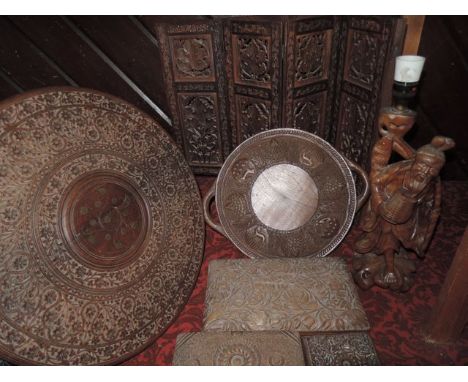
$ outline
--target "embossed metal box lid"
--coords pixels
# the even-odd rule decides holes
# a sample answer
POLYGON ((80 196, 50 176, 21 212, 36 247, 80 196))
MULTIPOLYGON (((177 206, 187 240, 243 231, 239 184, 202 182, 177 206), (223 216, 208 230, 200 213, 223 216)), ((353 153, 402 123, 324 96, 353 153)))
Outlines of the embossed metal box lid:
POLYGON ((246 140, 235 149, 226 160, 212 189, 205 195, 204 202, 205 221, 213 228, 228 238, 246 255, 253 258, 270 258, 323 257, 330 253, 342 240, 351 226, 356 209, 360 207, 367 197, 368 191, 367 175, 360 167, 341 156, 329 143, 319 137, 307 132, 295 129, 276 129, 260 133, 246 140), (355 185, 351 169, 356 170, 364 182, 364 190, 360 196, 356 196, 355 185), (210 203, 214 196, 220 224, 213 220, 210 213, 210 203))
POLYGON ((198 333, 183 333, 178 336, 173 361, 173 365, 235 366, 299 366, 304 365, 303 351, 299 335, 291 332, 200 332, 198 333))
POLYGON ((209 266, 208 283, 205 304, 204 330, 244 331, 265 330, 278 330, 295 331, 303 333, 333 331, 353 331, 370 329, 367 317, 358 297, 356 288, 344 260, 337 258, 302 258, 298 259, 245 259, 212 261, 209 266))
POLYGON ((140 351, 166 330, 187 301, 195 283, 203 256, 204 230, 203 216, 198 188, 191 172, 181 153, 165 131, 154 121, 136 108, 112 96, 91 90, 70 88, 52 88, 26 93, 0 103, 0 357, 18 364, 83 364, 87 365, 117 363, 140 351))
POLYGON ((371 366, 381 365, 372 341, 369 335, 365 332, 351 332, 347 333, 319 334, 312 336, 306 336, 302 337, 305 359, 307 365, 322 366, 371 366))

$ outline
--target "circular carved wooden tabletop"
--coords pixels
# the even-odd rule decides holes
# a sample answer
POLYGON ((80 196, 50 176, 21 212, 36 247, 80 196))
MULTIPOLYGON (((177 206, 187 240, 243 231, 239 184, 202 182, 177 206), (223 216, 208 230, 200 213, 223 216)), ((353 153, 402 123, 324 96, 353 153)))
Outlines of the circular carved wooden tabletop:
POLYGON ((180 151, 160 126, 141 112, 123 101, 95 91, 66 88, 52 88, 19 96, 0 103, 0 357, 19 364, 108 364, 117 363, 140 351, 158 337, 176 317, 189 297, 196 280, 203 254, 204 228, 201 201, 194 178, 180 151))
POLYGON ((275 129, 258 134, 245 141, 234 150, 227 159, 218 175, 215 194, 216 204, 223 233, 243 252, 250 257, 313 257, 326 256, 341 242, 351 225, 356 208, 356 194, 353 176, 346 160, 328 143, 315 135, 296 129, 275 129))

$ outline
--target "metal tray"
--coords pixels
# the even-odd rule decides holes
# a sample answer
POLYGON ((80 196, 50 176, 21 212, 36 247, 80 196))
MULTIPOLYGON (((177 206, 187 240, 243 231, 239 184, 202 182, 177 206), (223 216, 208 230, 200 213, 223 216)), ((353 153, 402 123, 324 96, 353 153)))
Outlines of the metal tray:
POLYGON ((369 186, 367 175, 360 167, 342 156, 326 141, 310 133, 295 129, 276 129, 260 133, 246 140, 233 151, 224 163, 216 181, 204 199, 204 212, 206 222, 214 229, 228 238, 244 253, 251 258, 272 257, 319 257, 328 255, 342 240, 351 226, 356 210, 360 208, 368 196, 369 186), (363 181, 363 193, 357 198, 355 184, 351 170, 356 171, 363 181), (213 198, 215 198, 220 224, 216 223, 211 215, 210 206, 213 198))
POLYGON ((204 228, 201 200, 193 175, 176 145, 158 124, 128 103, 96 91, 71 88, 53 88, 23 94, 0 103, 0 357, 18 364, 75 364, 88 365, 118 363, 142 350, 161 334, 176 317, 189 297, 196 280, 203 254, 204 228))

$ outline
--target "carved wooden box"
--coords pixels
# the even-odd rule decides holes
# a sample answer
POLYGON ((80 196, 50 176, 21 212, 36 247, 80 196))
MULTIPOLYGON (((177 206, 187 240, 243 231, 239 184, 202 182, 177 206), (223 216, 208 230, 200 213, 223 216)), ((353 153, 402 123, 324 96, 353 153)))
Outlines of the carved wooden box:
POLYGON ((267 330, 278 330, 295 331, 303 333, 320 332, 369 330, 369 324, 350 274, 344 261, 338 258, 300 258, 298 259, 255 259, 221 260, 211 262, 209 267, 208 284, 205 305, 204 330, 244 331, 267 330))
POLYGON ((391 78, 384 74, 392 71, 392 57, 399 53, 398 18, 389 16, 249 16, 239 17, 215 17, 210 20, 171 24, 160 24, 156 26, 164 67, 165 84, 173 122, 173 135, 184 151, 187 159, 195 172, 203 174, 216 174, 224 160, 235 147, 249 137, 262 131, 283 127, 300 129, 316 134, 332 143, 342 154, 361 165, 365 165, 373 138, 376 113, 380 107, 382 95, 388 99, 391 89, 391 78))
POLYGON ((299 334, 290 332, 201 332, 197 333, 183 333, 178 336, 172 365, 181 366, 199 365, 206 366, 299 366, 304 365, 304 358, 299 334))
POLYGON ((349 333, 344 333, 322 334, 302 337, 302 342, 304 350, 304 356, 307 365, 320 366, 373 366, 380 365, 380 363, 372 341, 368 334, 364 332, 351 332, 349 333))

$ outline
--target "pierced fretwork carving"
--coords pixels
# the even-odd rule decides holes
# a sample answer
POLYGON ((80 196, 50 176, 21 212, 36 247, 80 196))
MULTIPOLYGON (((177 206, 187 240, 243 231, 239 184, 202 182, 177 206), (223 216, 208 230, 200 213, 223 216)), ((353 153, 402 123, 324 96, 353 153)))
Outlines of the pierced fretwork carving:
POLYGON ((344 155, 362 165, 367 166, 369 158, 370 148, 376 137, 376 116, 383 99, 383 91, 388 91, 390 88, 384 78, 386 67, 390 69, 390 54, 397 54, 399 50, 397 46, 393 46, 393 53, 389 48, 396 30, 397 18, 380 16, 373 17, 363 16, 343 17, 341 38, 348 43, 339 45, 339 70, 336 85, 336 95, 334 99, 334 106, 335 114, 329 137, 331 141, 344 155))
POLYGON ((226 70, 228 82, 230 114, 233 148, 247 138, 259 132, 280 127, 281 123, 281 114, 282 96, 280 92, 282 76, 281 70, 282 24, 273 22, 266 23, 243 20, 230 20, 225 23, 224 30, 224 37, 226 57, 226 70))
POLYGON ((235 67, 236 82, 245 83, 252 83, 261 86, 270 87, 271 77, 271 65, 270 42, 270 38, 261 36, 252 36, 246 35, 240 36, 234 35, 234 52, 236 59, 236 69, 235 67))
POLYGON ((216 94, 199 94, 179 94, 179 101, 184 128, 185 143, 189 161, 191 163, 218 163, 221 159, 219 153, 219 139, 216 94))
POLYGON ((259 132, 269 130, 271 125, 271 104, 270 102, 249 97, 237 96, 237 101, 239 117, 239 126, 240 142, 259 132))
POLYGON ((300 35, 296 37, 296 61, 295 84, 297 86, 302 85, 321 80, 326 79, 328 75, 331 30, 300 35))
POLYGON ((159 42, 163 60, 166 91, 173 121, 172 130, 174 136, 195 173, 210 174, 216 174, 224 159, 225 153, 229 153, 231 146, 231 140, 228 131, 226 112, 226 95, 224 53, 220 48, 222 32, 220 19, 198 24, 160 24, 157 29, 159 42))
POLYGON ((362 166, 367 163, 369 148, 375 136, 374 121, 381 102, 381 94, 389 89, 383 82, 385 69, 390 63, 389 55, 398 54, 397 39, 393 39, 398 18, 391 16, 248 16, 227 17, 223 16, 183 23, 161 24, 157 26, 168 100, 172 119, 171 134, 183 150, 195 173, 216 175, 228 155, 246 138, 260 131, 283 127, 297 128, 315 133, 328 141, 337 148, 343 147, 354 152, 353 156, 362 166), (204 116, 197 114, 197 118, 179 103, 181 94, 211 95, 216 109, 204 116), (349 115, 349 100, 360 105, 355 111, 367 115, 365 125, 355 125, 342 116, 349 115), (203 118, 210 133, 205 139, 200 136, 200 127, 195 128, 191 125, 203 118), (191 142, 196 142, 197 148, 191 147, 191 142), (396 45, 390 49, 389 43, 396 45), (190 126, 184 124, 189 120, 190 126))
POLYGON ((375 76, 379 74, 376 71, 380 50, 380 42, 378 37, 369 33, 355 30, 352 30, 349 35, 348 54, 347 62, 345 71, 347 80, 354 82, 359 85, 369 88, 372 86, 375 80, 375 76))
POLYGON ((294 101, 294 112, 293 127, 310 132, 323 137, 323 115, 325 98, 325 94, 323 93, 301 98, 294 101))
POLYGON ((345 94, 342 98, 342 108, 340 118, 341 133, 338 139, 338 150, 346 157, 358 163, 360 163, 363 157, 367 157, 369 141, 371 137, 367 136, 365 127, 367 124, 370 108, 368 104, 360 101, 353 97, 345 94))

